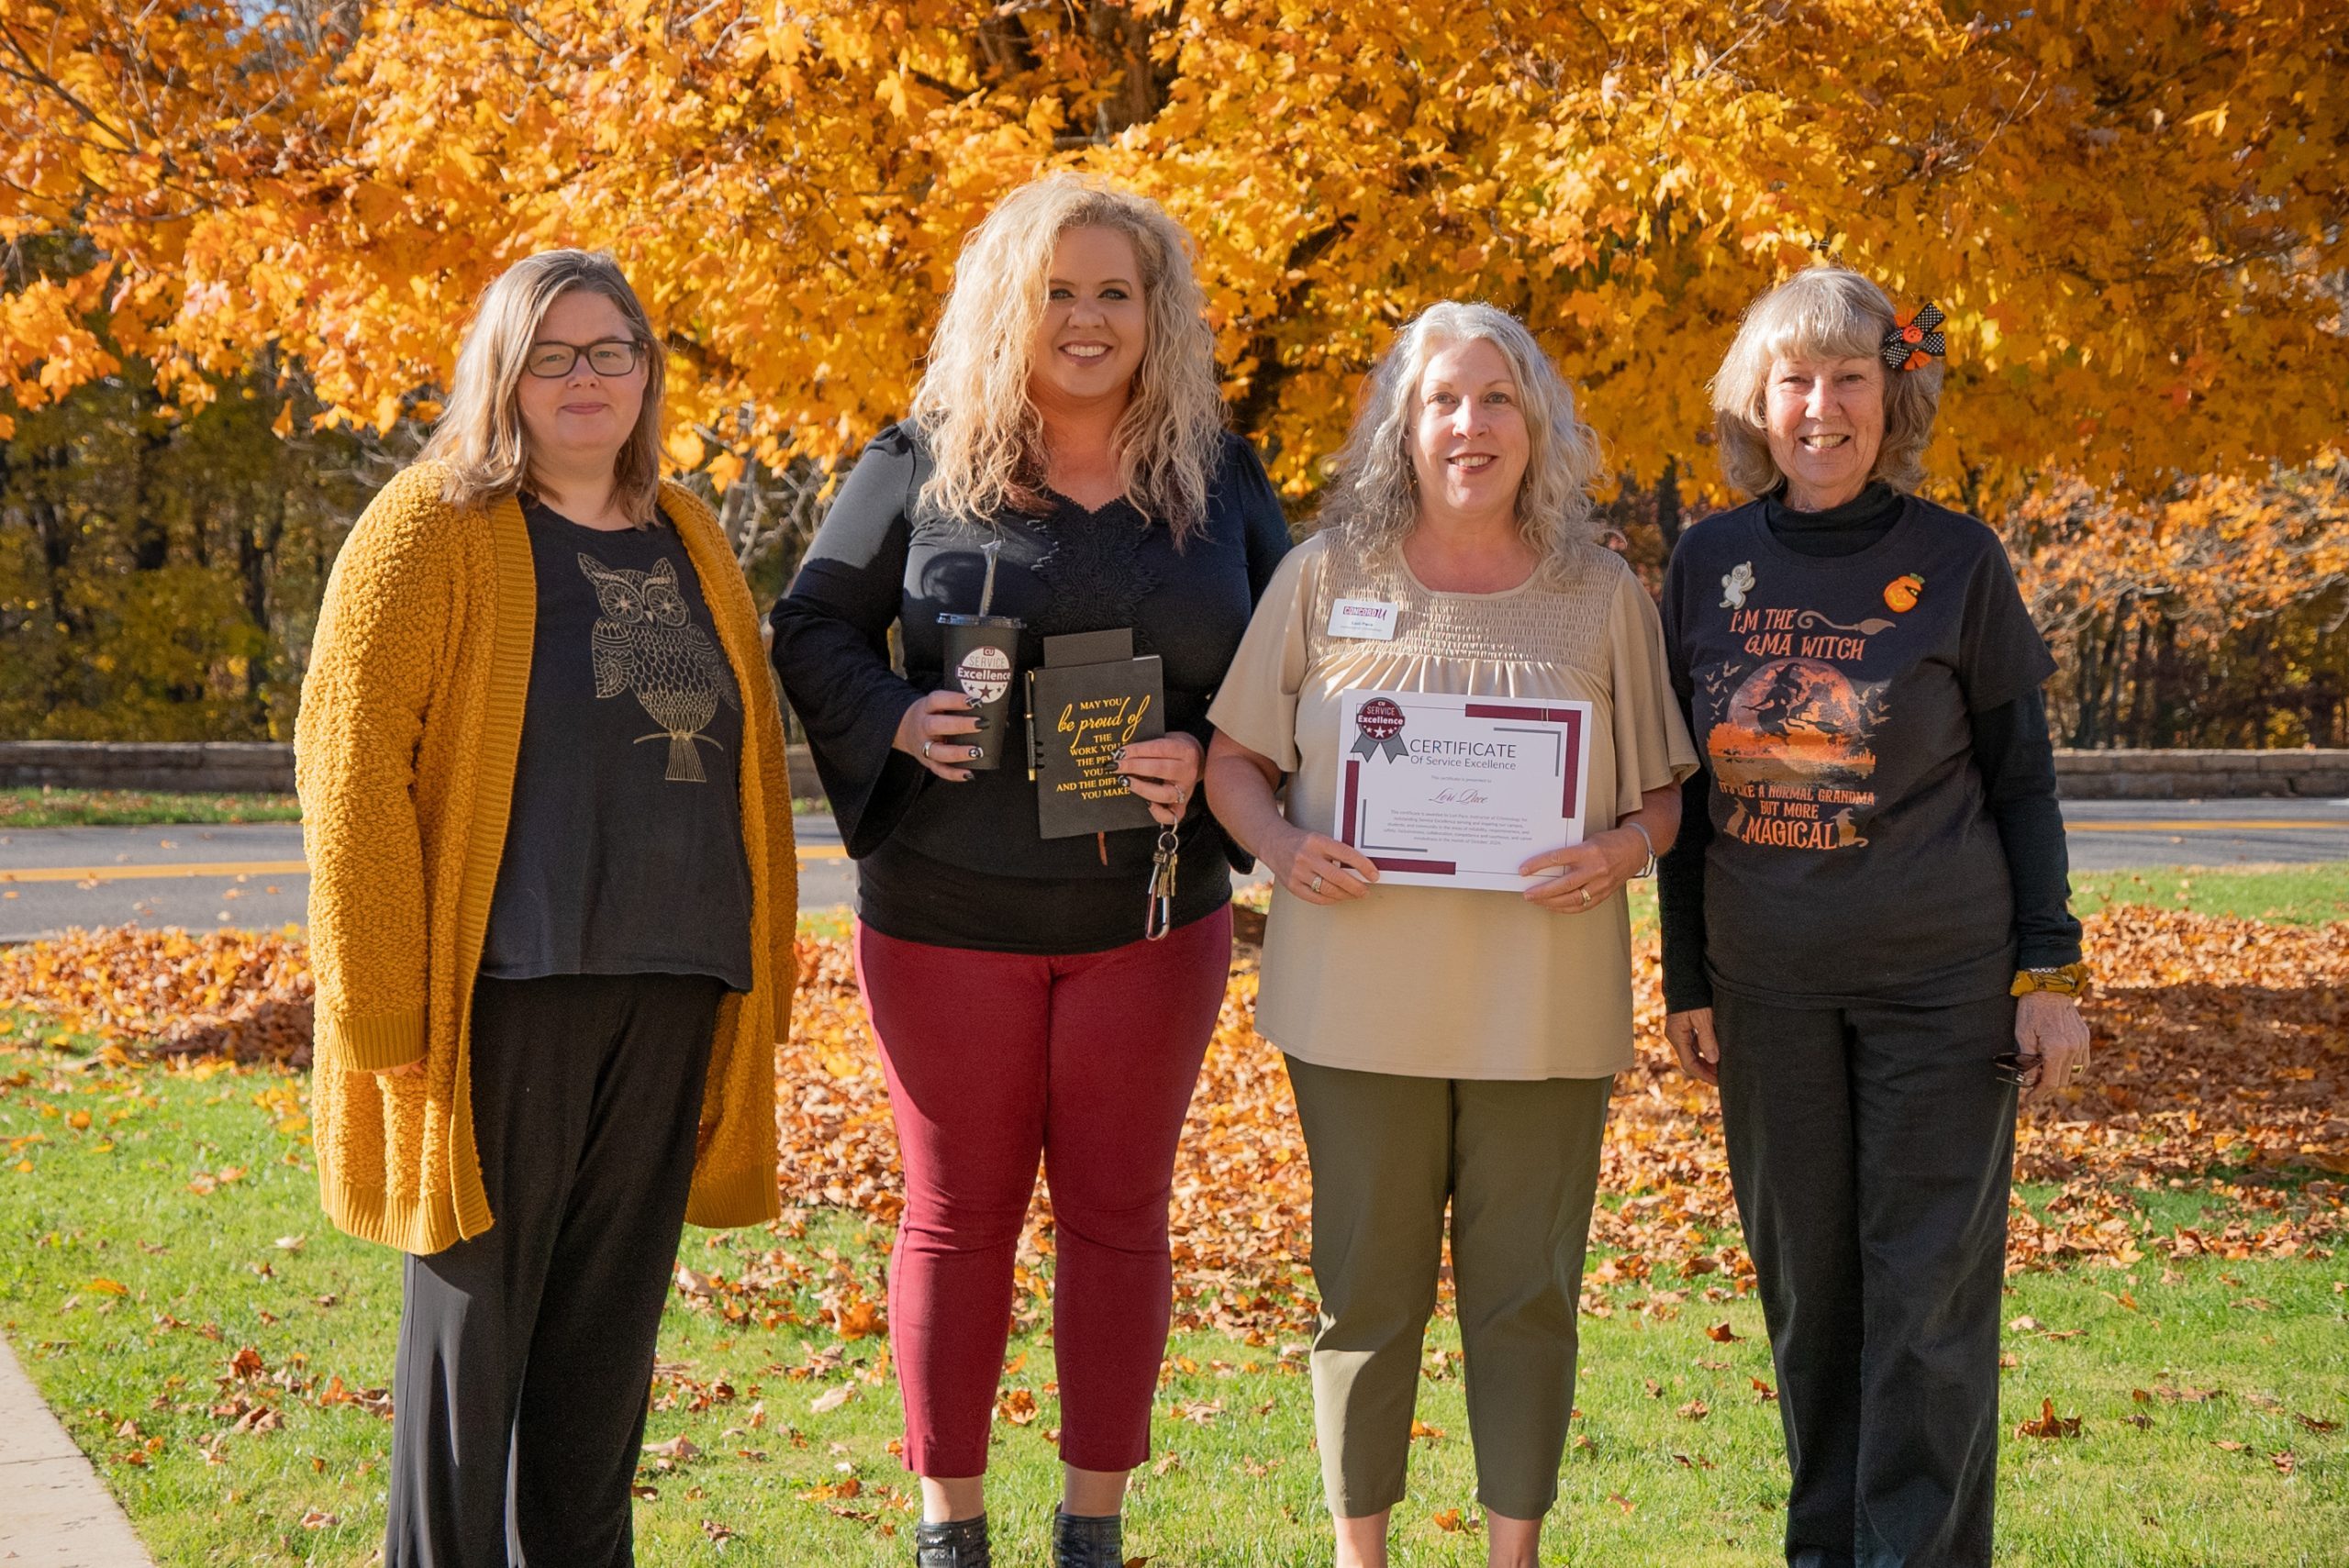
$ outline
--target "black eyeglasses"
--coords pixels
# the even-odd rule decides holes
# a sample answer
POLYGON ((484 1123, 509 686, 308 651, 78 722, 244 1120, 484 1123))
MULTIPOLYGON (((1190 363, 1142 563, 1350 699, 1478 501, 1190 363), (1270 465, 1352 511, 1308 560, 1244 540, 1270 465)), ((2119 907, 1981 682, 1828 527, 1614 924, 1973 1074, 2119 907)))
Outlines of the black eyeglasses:
POLYGON ((558 379, 571 374, 583 354, 596 374, 616 377, 632 373, 641 363, 642 346, 631 339, 609 339, 584 345, 547 340, 533 343, 524 363, 529 374, 541 379, 558 379))

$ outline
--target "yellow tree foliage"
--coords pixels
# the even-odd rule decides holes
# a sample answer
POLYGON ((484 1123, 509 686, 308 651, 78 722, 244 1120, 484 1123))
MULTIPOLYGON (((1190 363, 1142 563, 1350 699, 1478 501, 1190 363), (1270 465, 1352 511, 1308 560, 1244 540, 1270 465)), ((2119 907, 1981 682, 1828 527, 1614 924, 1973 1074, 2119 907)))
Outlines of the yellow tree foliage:
POLYGON ((333 417, 385 429, 447 382, 458 324, 488 278, 520 253, 562 243, 610 249, 634 278, 674 357, 674 461, 727 484, 745 464, 835 460, 903 409, 961 237, 1003 190, 1049 166, 1095 170, 1160 196, 1197 236, 1232 406, 1293 493, 1308 491, 1344 424, 1356 378, 1398 320, 1435 298, 1481 295, 1524 314, 1578 382, 1621 470, 1652 480, 1669 460, 1708 483, 1706 381, 1750 296, 1823 252, 1948 311, 1953 370, 1934 468, 1976 504, 2048 469, 2149 493, 2179 473, 2246 473, 2305 460, 2349 422, 2341 278, 2349 259, 2348 8, 2319 0, 2053 0, 1946 7, 1916 0, 546 0, 469 6, 292 0, 265 16, 249 0, 0 0, 0 239, 12 246, 0 309, 0 376, 18 408, 53 398, 137 354, 186 401, 256 361, 301 366, 333 417))
POLYGON ((2179 735, 2239 745, 2340 744, 2343 703, 2349 695, 2349 456, 2329 450, 2304 466, 2250 478, 2202 478, 2143 505, 2121 503, 2074 478, 2044 484, 2007 514, 2007 531, 2034 620, 2064 656, 2055 685, 2056 708, 2075 743, 2170 743, 2179 735))

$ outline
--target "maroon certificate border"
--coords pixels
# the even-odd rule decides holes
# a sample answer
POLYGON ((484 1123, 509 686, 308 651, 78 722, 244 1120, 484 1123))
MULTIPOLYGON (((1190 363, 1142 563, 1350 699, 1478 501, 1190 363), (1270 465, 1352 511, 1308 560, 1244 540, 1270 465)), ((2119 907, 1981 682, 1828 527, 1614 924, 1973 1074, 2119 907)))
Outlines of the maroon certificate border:
MULTIPOLYGON (((1341 841, 1352 847, 1358 847, 1355 839, 1360 775, 1363 764, 1360 758, 1347 761, 1341 841)), ((1369 855, 1370 862, 1381 869, 1429 874, 1453 875, 1458 873, 1457 862, 1369 855)))
POLYGON ((1566 731, 1564 758, 1564 816, 1571 818, 1579 815, 1577 794, 1581 773, 1581 755, 1585 714, 1578 708, 1553 708, 1471 703, 1463 709, 1464 717, 1497 717, 1563 725, 1566 731))

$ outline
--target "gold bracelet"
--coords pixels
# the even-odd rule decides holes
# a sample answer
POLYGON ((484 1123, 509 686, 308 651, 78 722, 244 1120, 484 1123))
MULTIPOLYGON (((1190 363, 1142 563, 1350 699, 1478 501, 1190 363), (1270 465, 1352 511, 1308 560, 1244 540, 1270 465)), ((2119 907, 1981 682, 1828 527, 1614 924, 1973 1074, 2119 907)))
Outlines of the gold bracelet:
POLYGON ((2080 996, 2087 990, 2090 973, 2084 962, 2055 968, 2018 970, 2010 987, 2010 996, 2020 997, 2037 992, 2080 996))

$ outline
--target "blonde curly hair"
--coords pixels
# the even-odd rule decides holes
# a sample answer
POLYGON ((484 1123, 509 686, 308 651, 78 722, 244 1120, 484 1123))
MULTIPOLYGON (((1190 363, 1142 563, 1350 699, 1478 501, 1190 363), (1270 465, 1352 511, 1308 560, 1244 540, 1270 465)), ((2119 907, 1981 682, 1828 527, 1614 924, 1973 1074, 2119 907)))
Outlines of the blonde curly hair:
POLYGON ((1570 571, 1580 547, 1597 540, 1590 488, 1601 470, 1602 453, 1598 435, 1579 418, 1573 391, 1527 328, 1506 311, 1484 303, 1443 302, 1427 307, 1404 327, 1371 372, 1355 420, 1337 458, 1327 507, 1340 540, 1364 559, 1375 559, 1400 546, 1418 520, 1419 492, 1411 449, 1419 389, 1427 363, 1440 349, 1473 339, 1490 342, 1509 364, 1529 433, 1528 462, 1515 500, 1518 527, 1547 568, 1570 571))
POLYGON ((1179 544, 1202 526, 1226 421, 1203 295, 1192 272, 1190 237, 1153 200, 1065 172, 1034 181, 1006 196, 966 239, 911 409, 934 462, 923 498, 949 511, 974 517, 1041 508, 1048 466, 1041 419, 1030 395, 1033 339, 1045 310, 1052 260, 1061 234, 1079 227, 1112 229, 1130 239, 1138 259, 1148 332, 1130 401, 1115 431, 1125 495, 1141 511, 1166 524, 1179 544))
MULTIPOLYGON (((1893 304, 1880 286, 1855 271, 1831 262, 1807 268, 1763 295, 1751 305, 1712 384, 1718 451, 1725 477, 1734 486, 1754 496, 1769 495, 1785 482, 1768 448, 1766 401, 1772 368, 1779 360, 1865 358, 1878 364, 1883 337, 1898 323, 1893 304)), ((1923 453, 1930 443, 1943 383, 1943 365, 1935 359, 1913 371, 1883 371, 1885 429, 1870 478, 1911 494, 1923 483, 1923 453)))

